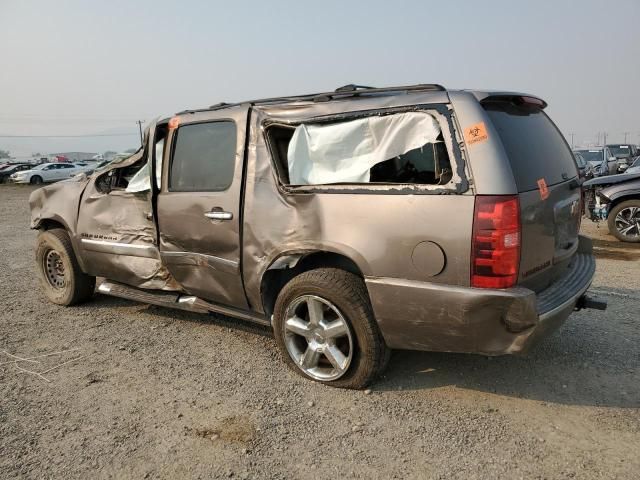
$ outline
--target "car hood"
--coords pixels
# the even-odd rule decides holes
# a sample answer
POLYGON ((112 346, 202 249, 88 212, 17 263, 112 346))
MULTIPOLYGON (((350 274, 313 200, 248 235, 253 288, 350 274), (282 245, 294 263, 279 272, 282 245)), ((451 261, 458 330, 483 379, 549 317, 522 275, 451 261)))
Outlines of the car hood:
POLYGON ((640 172, 636 173, 628 173, 626 172, 622 174, 603 176, 597 177, 587 181, 583 183, 583 187, 589 187, 597 185, 610 185, 628 181, 629 180, 640 179, 640 172))
POLYGON ((619 198, 631 195, 637 195, 640 191, 640 175, 637 175, 635 179, 631 179, 627 181, 611 185, 609 185, 601 190, 598 195, 606 200, 611 201, 619 198))

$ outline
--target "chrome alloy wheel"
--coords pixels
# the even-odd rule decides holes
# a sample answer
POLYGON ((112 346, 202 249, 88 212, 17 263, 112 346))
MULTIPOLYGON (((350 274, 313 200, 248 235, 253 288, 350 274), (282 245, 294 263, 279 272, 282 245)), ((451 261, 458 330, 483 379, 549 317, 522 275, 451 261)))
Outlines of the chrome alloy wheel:
POLYGON ((45 277, 51 286, 55 288, 63 288, 65 285, 65 271, 62 259, 58 253, 53 250, 49 250, 44 257, 43 265, 45 277))
POLYGON ((347 322, 336 306, 324 298, 313 295, 304 295, 297 298, 290 303, 285 313, 285 345, 290 356, 300 369, 309 376, 317 380, 326 381, 336 380, 346 373, 352 360, 354 348, 352 334, 347 322))
POLYGON ((624 208, 618 212, 615 218, 615 224, 616 228, 621 235, 634 238, 640 236, 640 207, 635 207, 631 206, 631 207, 624 208))

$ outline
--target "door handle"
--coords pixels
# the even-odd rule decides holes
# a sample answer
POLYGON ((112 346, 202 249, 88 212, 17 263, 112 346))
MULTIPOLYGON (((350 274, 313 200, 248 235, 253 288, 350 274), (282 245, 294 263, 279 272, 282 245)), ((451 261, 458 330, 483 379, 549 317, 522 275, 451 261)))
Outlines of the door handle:
POLYGON ((204 213, 204 216, 212 220, 229 220, 233 219, 233 215, 232 212, 220 211, 212 211, 204 213))

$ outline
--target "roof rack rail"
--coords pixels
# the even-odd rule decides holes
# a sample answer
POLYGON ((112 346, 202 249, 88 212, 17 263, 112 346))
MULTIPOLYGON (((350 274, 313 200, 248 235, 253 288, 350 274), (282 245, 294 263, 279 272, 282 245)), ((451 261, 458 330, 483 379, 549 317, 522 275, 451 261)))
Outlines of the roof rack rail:
POLYGON ((177 114, 193 113, 218 110, 244 104, 257 105, 263 105, 273 103, 279 103, 303 101, 324 102, 337 98, 353 96, 359 96, 363 94, 371 94, 401 92, 418 91, 447 91, 444 86, 437 84, 418 84, 405 86, 383 87, 371 87, 353 84, 349 84, 337 88, 334 92, 329 92, 279 97, 274 97, 238 102, 229 103, 221 102, 207 108, 191 110, 185 110, 177 114))
POLYGON ((355 91, 359 89, 371 89, 376 87, 365 86, 353 84, 349 84, 341 87, 336 88, 334 92, 351 92, 355 91))

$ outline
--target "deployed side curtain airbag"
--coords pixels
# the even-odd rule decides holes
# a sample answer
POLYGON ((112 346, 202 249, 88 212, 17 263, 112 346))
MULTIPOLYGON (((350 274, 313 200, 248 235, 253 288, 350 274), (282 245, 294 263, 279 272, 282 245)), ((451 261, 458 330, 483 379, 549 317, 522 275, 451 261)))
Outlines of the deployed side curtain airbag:
POLYGON ((406 113, 370 117, 328 125, 298 125, 288 147, 288 164, 290 183, 296 185, 344 183, 362 183, 369 182, 371 168, 377 164, 401 155, 430 143, 435 143, 440 132, 440 128, 435 118, 427 113, 410 112, 406 113))
POLYGON ((151 167, 148 161, 129 181, 128 185, 124 191, 131 193, 135 193, 149 191, 151 186, 150 181, 150 173, 151 167))

